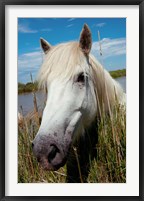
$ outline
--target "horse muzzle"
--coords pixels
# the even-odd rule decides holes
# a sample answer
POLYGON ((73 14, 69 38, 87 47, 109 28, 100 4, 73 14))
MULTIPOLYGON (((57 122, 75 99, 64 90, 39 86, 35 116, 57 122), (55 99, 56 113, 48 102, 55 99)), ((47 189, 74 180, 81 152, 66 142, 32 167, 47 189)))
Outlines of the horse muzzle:
POLYGON ((65 146, 62 145, 65 143, 60 143, 57 138, 56 140, 53 136, 40 135, 37 135, 32 144, 32 146, 33 152, 38 161, 42 166, 45 170, 52 171, 58 170, 60 167, 64 166, 64 165, 66 162, 68 154, 68 151, 71 143, 67 138, 66 141, 65 146))
POLYGON ((70 150, 73 139, 73 136, 77 127, 77 125, 81 119, 82 114, 80 113, 82 112, 77 111, 73 116, 66 129, 60 129, 60 125, 59 127, 55 125, 55 129, 52 129, 52 127, 49 127, 49 131, 47 134, 42 132, 40 129, 34 140, 32 144, 34 154, 38 160, 45 170, 57 170, 65 164, 68 156, 69 150, 70 150))

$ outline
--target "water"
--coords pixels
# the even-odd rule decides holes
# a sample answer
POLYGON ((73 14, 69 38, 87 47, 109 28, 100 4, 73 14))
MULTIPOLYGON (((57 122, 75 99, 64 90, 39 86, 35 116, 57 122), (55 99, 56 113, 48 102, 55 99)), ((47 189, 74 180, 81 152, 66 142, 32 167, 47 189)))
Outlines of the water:
MULTIPOLYGON (((18 95, 18 110, 21 111, 20 109, 21 105, 23 109, 23 115, 25 115, 29 112, 33 110, 33 94, 31 93, 25 93, 27 94, 22 94, 18 95)), ((36 94, 38 109, 41 110, 44 106, 44 102, 46 99, 46 95, 42 92, 37 92, 36 94)), ((116 79, 120 84, 126 93, 126 77, 121 77, 116 79)))
POLYGON ((126 77, 125 76, 123 77, 116 78, 116 81, 118 81, 122 87, 125 93, 126 91, 126 77))
MULTIPOLYGON (((29 112, 33 111, 34 107, 33 100, 33 94, 31 93, 26 93, 18 95, 18 110, 21 111, 21 107, 22 105, 23 115, 25 115, 29 112)), ((36 95, 37 103, 39 111, 40 110, 44 107, 44 102, 46 99, 46 94, 45 94, 41 91, 39 92, 37 92, 36 95)))

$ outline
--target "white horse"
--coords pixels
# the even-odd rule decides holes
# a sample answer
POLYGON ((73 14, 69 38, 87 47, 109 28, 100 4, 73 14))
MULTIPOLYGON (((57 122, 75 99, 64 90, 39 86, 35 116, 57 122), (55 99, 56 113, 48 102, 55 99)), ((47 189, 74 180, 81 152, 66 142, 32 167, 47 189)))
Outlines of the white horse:
POLYGON ((120 86, 101 65, 90 53, 92 42, 91 33, 88 26, 85 24, 80 35, 80 39, 79 42, 72 42, 60 44, 56 46, 51 46, 48 42, 43 39, 40 40, 42 48, 45 54, 45 59, 40 70, 38 78, 40 86, 48 88, 47 101, 43 114, 41 125, 32 145, 34 154, 45 170, 57 170, 67 162, 67 182, 80 182, 82 179, 85 183, 89 170, 89 159, 93 159, 96 153, 97 133, 97 126, 96 119, 100 118, 103 113, 110 113, 112 108, 117 100, 122 105, 125 101, 125 94, 120 86), (76 147, 77 155, 72 147, 76 147))

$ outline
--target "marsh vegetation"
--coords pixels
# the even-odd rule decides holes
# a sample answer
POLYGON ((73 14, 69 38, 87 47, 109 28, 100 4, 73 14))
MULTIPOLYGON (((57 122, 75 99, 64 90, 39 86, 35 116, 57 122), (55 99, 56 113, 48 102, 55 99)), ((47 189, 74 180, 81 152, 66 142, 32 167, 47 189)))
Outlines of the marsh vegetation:
MULTIPOLYGON (((97 156, 95 160, 91 162, 91 167, 87 183, 122 183, 126 182, 126 113, 125 108, 116 105, 112 112, 112 116, 106 116, 99 122, 98 139, 98 143, 96 146, 97 152, 97 156)), ((54 183, 64 183, 66 178, 66 166, 62 167, 57 171, 51 172, 44 171, 37 161, 33 155, 31 143, 35 136, 39 128, 42 114, 33 111, 26 116, 22 118, 23 119, 19 122, 18 129, 18 183, 39 183, 43 182, 54 183)))

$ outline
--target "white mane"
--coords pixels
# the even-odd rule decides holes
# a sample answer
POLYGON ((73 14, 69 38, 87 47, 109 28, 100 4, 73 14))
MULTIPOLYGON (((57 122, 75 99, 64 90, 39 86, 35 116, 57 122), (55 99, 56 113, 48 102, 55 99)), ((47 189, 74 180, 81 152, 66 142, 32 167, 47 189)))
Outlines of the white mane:
MULTIPOLYGON (((81 50, 78 42, 70 42, 68 43, 64 43, 53 47, 52 46, 50 51, 46 54, 45 59, 43 63, 39 72, 38 77, 39 86, 41 87, 45 87, 47 83, 48 80, 52 80, 57 77, 59 77, 68 80, 72 78, 78 71, 83 70, 84 72, 88 70, 87 69, 83 69, 84 63, 88 61, 86 57, 81 50), (78 67, 82 69, 77 69, 78 67)), ((99 112, 103 110, 104 108, 104 111, 108 111, 111 106, 113 105, 115 100, 117 99, 119 103, 123 103, 124 101, 124 93, 121 87, 120 86, 110 75, 94 57, 90 54, 88 59, 90 67, 88 72, 86 72, 92 79, 94 84, 95 90, 95 97, 96 97, 99 104, 99 112)))

